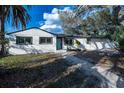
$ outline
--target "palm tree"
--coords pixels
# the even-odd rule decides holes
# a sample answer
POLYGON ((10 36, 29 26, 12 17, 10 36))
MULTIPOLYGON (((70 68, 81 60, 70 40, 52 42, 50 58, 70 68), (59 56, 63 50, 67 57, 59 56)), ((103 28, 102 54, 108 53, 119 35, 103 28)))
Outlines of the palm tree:
POLYGON ((11 5, 2 5, 4 6, 0 6, 0 33, 1 31, 0 38, 1 42, 2 40, 1 45, 1 55, 4 55, 5 53, 5 46, 4 48, 5 44, 5 43, 2 42, 5 41, 5 25, 6 21, 11 22, 14 27, 18 28, 20 25, 21 23, 22 29, 25 29, 26 28, 26 24, 30 19, 30 15, 27 13, 26 6, 18 5, 13 5, 15 6, 11 5))

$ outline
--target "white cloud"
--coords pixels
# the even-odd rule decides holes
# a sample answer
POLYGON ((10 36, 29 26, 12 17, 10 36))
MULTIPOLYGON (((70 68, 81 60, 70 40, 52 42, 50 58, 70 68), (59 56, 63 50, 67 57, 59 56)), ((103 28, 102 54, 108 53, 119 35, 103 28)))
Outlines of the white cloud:
POLYGON ((45 13, 44 12, 43 17, 45 21, 43 26, 43 23, 41 23, 41 27, 40 28, 54 33, 62 33, 63 32, 62 29, 60 20, 59 16, 58 11, 71 11, 70 7, 64 7, 64 9, 62 9, 52 8, 54 9, 50 12, 52 13, 45 13))
POLYGON ((53 7, 52 13, 58 13, 58 10, 60 9, 54 8, 53 7))

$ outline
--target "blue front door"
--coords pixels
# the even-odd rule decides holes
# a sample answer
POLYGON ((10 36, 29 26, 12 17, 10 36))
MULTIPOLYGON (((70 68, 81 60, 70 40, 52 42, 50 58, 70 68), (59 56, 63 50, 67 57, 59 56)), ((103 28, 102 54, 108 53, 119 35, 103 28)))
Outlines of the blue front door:
POLYGON ((62 38, 57 38, 57 43, 56 44, 57 50, 62 49, 62 38))

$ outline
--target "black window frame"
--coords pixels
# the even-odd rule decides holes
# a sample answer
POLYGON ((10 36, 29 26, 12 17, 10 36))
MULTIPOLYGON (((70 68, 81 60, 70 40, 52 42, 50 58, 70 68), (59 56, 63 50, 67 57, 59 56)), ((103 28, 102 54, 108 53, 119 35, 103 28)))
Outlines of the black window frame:
POLYGON ((33 37, 26 37, 16 36, 16 44, 19 45, 32 45, 33 41, 33 37), (27 44, 27 41, 29 41, 25 39, 29 38, 28 39, 30 38, 31 42, 27 44), (21 44, 20 41, 17 40, 22 39, 23 41, 21 44))
POLYGON ((39 44, 49 44, 53 44, 53 37, 39 37, 39 44), (41 42, 41 38, 43 38, 45 41, 43 43, 41 42), (48 39, 50 39, 50 42, 48 42, 48 39))

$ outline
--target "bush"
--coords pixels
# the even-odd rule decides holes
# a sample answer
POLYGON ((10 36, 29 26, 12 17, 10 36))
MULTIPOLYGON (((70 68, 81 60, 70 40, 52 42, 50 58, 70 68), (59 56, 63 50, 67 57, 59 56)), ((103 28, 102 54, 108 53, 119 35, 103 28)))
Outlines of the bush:
POLYGON ((124 38, 121 38, 118 42, 120 51, 123 51, 124 53, 124 38))
POLYGON ((120 27, 116 33, 115 36, 115 40, 118 44, 118 46, 119 50, 124 52, 124 27, 120 27))
POLYGON ((75 39, 75 43, 79 46, 81 45, 80 41, 76 40, 75 39))

